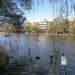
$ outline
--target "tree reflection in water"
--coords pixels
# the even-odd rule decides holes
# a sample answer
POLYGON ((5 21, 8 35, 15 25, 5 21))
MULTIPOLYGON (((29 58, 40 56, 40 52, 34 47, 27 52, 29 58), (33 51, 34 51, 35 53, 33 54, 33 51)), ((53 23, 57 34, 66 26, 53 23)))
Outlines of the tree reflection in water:
POLYGON ((29 58, 25 56, 22 56, 17 59, 11 61, 13 62, 10 62, 5 66, 3 70, 0 74, 1 75, 42 75, 42 65, 39 61, 38 63, 34 61, 36 60, 35 59, 29 58))
POLYGON ((59 75, 59 71, 60 61, 61 51, 60 47, 61 43, 59 42, 57 42, 57 37, 55 36, 52 37, 53 43, 53 48, 52 46, 53 50, 52 49, 53 53, 51 60, 52 62, 51 61, 51 66, 49 71, 49 75, 59 75))
MULTIPOLYGON (((8 38, 4 38, 3 40, 3 42, 1 38, 0 42, 1 40, 2 42, 2 43, 7 50, 6 51, 8 52, 9 56, 7 59, 10 59, 7 61, 10 61, 3 66, 4 69, 0 68, 0 75, 61 75, 60 71, 61 72, 62 70, 62 74, 64 73, 64 69, 60 68, 61 67, 60 64, 60 57, 62 52, 65 53, 66 56, 66 53, 70 53, 74 55, 70 56, 67 54, 68 59, 69 63, 73 64, 72 66, 74 67, 75 62, 74 58, 75 56, 75 52, 74 54, 75 50, 74 50, 75 48, 74 43, 75 43, 73 39, 74 38, 72 38, 68 36, 55 36, 57 35, 53 36, 51 34, 49 38, 49 35, 43 36, 42 34, 41 37, 42 35, 41 39, 39 38, 37 36, 37 39, 40 39, 39 41, 36 41, 36 37, 34 38, 33 39, 33 35, 31 35, 27 37, 26 35, 24 36, 23 34, 22 37, 19 37, 16 44, 14 41, 14 39, 18 39, 16 38, 13 39, 12 35, 9 39, 9 36, 8 38), (52 56, 52 63, 50 63, 50 56, 52 56), (18 43, 19 48, 17 51, 16 48, 17 50, 16 46, 18 43), (6 40, 7 42, 5 46, 5 43, 4 41, 6 40), (44 40, 43 38, 44 36, 44 40), (11 41, 11 45, 10 43, 11 41), (40 46, 41 45, 43 46, 40 46), (71 50, 73 51, 70 51, 71 50)), ((1 56, 4 56, 5 59, 7 57, 4 55, 8 55, 5 53, 4 52, 6 52, 2 50, 3 52, 4 54, 1 56)), ((1 61, 3 57, 1 57, 0 58, 0 63, 1 61)), ((69 72, 75 74, 75 71, 71 72, 69 72)), ((69 71, 69 68, 66 70, 69 71)), ((74 35, 73 37, 75 37, 74 35)))

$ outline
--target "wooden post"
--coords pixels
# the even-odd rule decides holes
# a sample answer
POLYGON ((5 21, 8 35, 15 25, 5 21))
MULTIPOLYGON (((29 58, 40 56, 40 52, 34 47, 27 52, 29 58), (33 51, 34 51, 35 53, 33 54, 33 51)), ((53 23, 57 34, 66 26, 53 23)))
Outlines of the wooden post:
POLYGON ((30 55, 30 47, 29 49, 29 57, 30 55))
POLYGON ((5 41, 5 46, 6 44, 6 39, 5 41))
POLYGON ((11 43, 10 41, 10 45, 11 47, 11 43))
POLYGON ((53 61, 53 56, 51 54, 50 58, 50 62, 52 65, 53 61))
POLYGON ((18 43, 17 45, 17 51, 18 49, 18 43))
POLYGON ((66 70, 66 65, 64 65, 65 72, 63 73, 66 75, 67 75, 66 70))

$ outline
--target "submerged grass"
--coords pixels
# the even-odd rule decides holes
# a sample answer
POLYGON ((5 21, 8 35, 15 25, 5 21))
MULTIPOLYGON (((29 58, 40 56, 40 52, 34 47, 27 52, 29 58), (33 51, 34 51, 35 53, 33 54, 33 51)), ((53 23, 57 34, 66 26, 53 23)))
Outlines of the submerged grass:
POLYGON ((4 47, 0 45, 0 66, 1 66, 5 64, 6 64, 6 63, 8 59, 7 60, 7 55, 5 51, 5 48, 4 47))

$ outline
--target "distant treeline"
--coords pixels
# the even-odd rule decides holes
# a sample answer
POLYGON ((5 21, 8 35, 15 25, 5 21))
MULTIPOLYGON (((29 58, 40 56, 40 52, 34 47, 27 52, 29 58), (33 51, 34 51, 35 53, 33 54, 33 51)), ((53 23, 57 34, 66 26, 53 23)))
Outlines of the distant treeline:
MULTIPOLYGON (((62 21, 58 18, 55 19, 55 20, 51 22, 52 21, 47 21, 47 23, 43 26, 45 26, 44 31, 45 33, 49 33, 62 34, 66 33, 69 34, 74 34, 75 32, 75 20, 73 20, 67 21, 67 24, 66 21, 67 20, 62 21)), ((35 22, 31 23, 27 22, 28 23, 25 23, 21 26, 20 31, 21 32, 35 33, 39 32, 40 25, 39 22, 35 22)), ((16 29, 14 25, 10 24, 5 24, 7 25, 3 25, 1 28, 1 31, 6 32, 16 32, 17 29, 16 29)))

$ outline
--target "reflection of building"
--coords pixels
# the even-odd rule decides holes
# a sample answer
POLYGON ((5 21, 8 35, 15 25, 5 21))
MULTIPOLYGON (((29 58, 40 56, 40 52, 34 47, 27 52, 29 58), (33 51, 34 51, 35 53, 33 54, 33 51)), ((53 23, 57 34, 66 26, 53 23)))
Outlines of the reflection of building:
POLYGON ((45 32, 47 21, 45 19, 43 22, 39 22, 39 27, 38 25, 39 29, 38 27, 38 32, 45 32))

